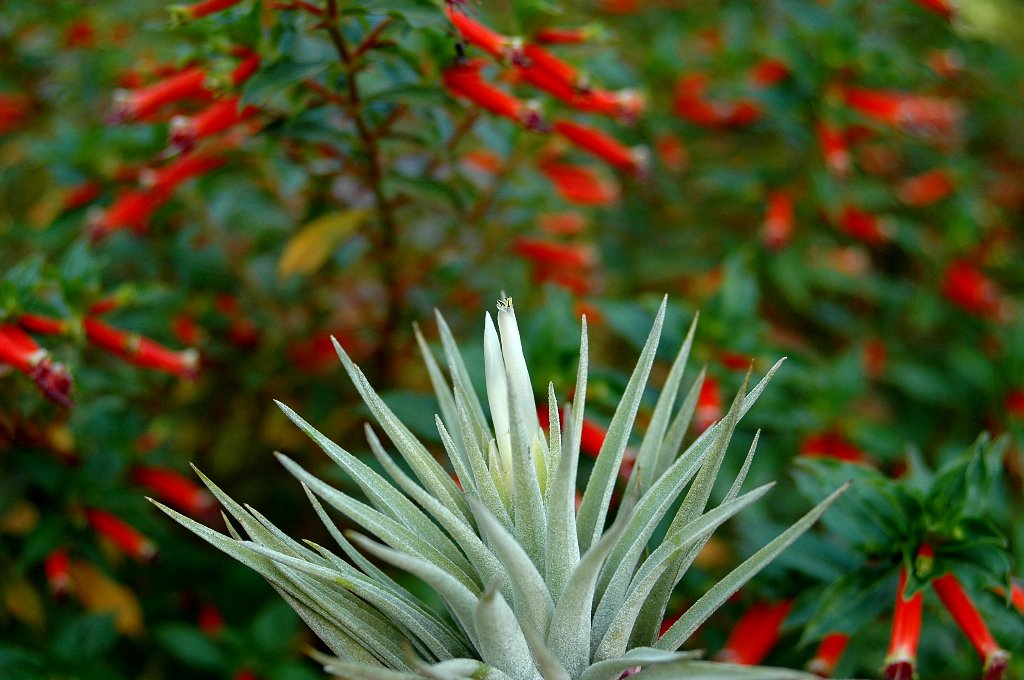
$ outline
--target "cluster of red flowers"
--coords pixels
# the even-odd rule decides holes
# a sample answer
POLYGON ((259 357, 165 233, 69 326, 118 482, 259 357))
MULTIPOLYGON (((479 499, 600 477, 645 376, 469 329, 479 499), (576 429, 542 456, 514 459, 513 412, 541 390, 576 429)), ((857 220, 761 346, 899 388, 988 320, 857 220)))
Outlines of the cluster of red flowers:
MULTIPOLYGON (((462 39, 487 53, 502 65, 509 67, 508 78, 514 82, 528 85, 547 94, 577 111, 608 116, 627 121, 635 120, 642 110, 642 102, 635 92, 605 90, 591 85, 576 68, 539 45, 499 34, 466 14, 464 6, 449 0, 445 11, 462 39)), ((576 147, 604 160, 616 168, 633 173, 643 171, 642 156, 598 128, 565 119, 546 120, 535 105, 518 98, 484 80, 482 72, 487 63, 481 59, 469 59, 460 55, 455 65, 445 70, 443 77, 445 85, 451 92, 496 115, 510 119, 532 130, 555 133, 576 147)), ((562 31, 547 33, 545 43, 571 43, 585 40, 584 33, 562 31)))
MULTIPOLYGON (((193 65, 171 73, 151 84, 116 93, 112 119, 115 123, 162 120, 171 111, 170 147, 181 154, 162 165, 119 172, 122 178, 137 181, 136 187, 122 187, 111 206, 93 211, 89 219, 91 237, 97 240, 115 231, 127 229, 139 234, 146 231, 152 215, 170 200, 181 185, 221 166, 226 162, 225 153, 238 145, 253 128, 239 128, 240 124, 253 117, 257 111, 252 106, 243 106, 236 94, 218 95, 220 89, 237 89, 259 68, 260 56, 246 48, 237 48, 233 52, 240 60, 222 86, 212 84, 217 80, 201 67, 193 65), (193 115, 181 115, 181 106, 201 106, 193 115)), ((100 192, 90 193, 87 188, 97 186, 91 182, 76 188, 77 192, 69 197, 66 207, 76 207, 95 198, 100 192)), ((206 16, 208 4, 220 8, 234 3, 211 3, 199 3, 196 16, 206 16)))

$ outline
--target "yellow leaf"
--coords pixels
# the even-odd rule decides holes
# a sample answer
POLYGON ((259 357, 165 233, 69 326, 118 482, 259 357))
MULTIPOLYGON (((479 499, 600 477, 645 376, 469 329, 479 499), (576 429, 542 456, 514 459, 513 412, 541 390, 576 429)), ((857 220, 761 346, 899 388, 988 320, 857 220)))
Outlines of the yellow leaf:
POLYGON ((45 614, 41 599, 38 593, 27 580, 19 576, 14 576, 5 584, 3 594, 3 603, 8 612, 15 618, 36 630, 41 630, 45 622, 45 614))
POLYGON ((40 515, 38 509, 33 505, 23 500, 18 500, 0 517, 0 533, 6 533, 18 535, 26 535, 37 525, 40 515))
POLYGON ((94 565, 84 562, 74 561, 69 564, 69 569, 73 583, 72 591, 86 609, 92 612, 114 614, 116 629, 124 635, 132 636, 140 634, 143 630, 143 624, 141 608, 137 598, 131 590, 113 581, 94 565))
POLYGON ((311 274, 322 266, 342 240, 357 229, 370 214, 369 209, 355 209, 329 213, 317 218, 306 224, 286 244, 278 264, 279 277, 285 278, 293 274, 311 274))

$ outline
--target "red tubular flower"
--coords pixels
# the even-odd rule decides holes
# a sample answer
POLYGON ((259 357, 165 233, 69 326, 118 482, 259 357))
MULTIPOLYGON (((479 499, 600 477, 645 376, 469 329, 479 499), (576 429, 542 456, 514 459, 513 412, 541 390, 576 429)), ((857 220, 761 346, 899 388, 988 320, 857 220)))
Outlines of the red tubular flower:
POLYGON ((752 84, 758 87, 765 88, 775 85, 789 77, 790 73, 789 67, 781 60, 769 57, 761 60, 752 69, 749 77, 752 84))
POLYGON ((202 603, 199 608, 197 626, 204 634, 210 637, 216 637, 220 635, 224 628, 224 619, 222 613, 215 605, 208 603, 202 603))
POLYGON ((889 229, 878 216, 867 212, 853 206, 848 205, 843 208, 838 225, 842 231, 851 237, 869 244, 876 245, 885 243, 889 241, 889 229))
POLYGON ((71 405, 70 395, 71 379, 64 366, 51 360, 46 350, 39 346, 34 339, 18 326, 11 324, 1 324, 0 329, 0 364, 8 364, 24 374, 32 380, 45 397, 63 406, 67 407, 71 405))
POLYGON ((581 111, 596 113, 617 118, 629 123, 635 121, 643 111, 644 105, 643 99, 636 91, 628 89, 613 91, 595 88, 590 88, 585 91, 578 93, 571 102, 572 106, 581 111))
POLYGON ((585 42, 591 38, 594 32, 592 29, 584 28, 543 28, 535 32, 534 36, 534 40, 539 43, 546 44, 577 44, 585 42))
POLYGON ((698 396, 695 411, 694 429, 698 435, 703 432, 722 417, 722 400, 719 381, 711 375, 705 377, 698 396))
POLYGON ((819 121, 816 126, 816 130, 826 167, 831 174, 841 179, 848 175, 851 168, 851 157, 844 132, 840 129, 825 121, 819 121))
POLYGON ((522 49, 522 54, 519 60, 522 70, 546 73, 554 79, 567 84, 571 87, 579 89, 580 77, 576 68, 556 56, 547 50, 535 44, 525 44, 522 49))
POLYGON ((156 547, 152 542, 136 529, 115 515, 104 510, 89 508, 84 511, 89 524, 97 534, 109 540, 125 553, 135 559, 146 561, 153 559, 156 554, 156 547))
POLYGON ((58 319, 46 316, 34 314, 23 314, 18 317, 17 322, 19 326, 28 331, 39 334, 54 335, 64 334, 68 329, 69 322, 64 319, 58 319))
POLYGON ((953 16, 953 7, 948 0, 915 0, 917 4, 926 9, 937 14, 945 19, 950 20, 953 16))
POLYGON ((169 349, 148 338, 133 333, 129 333, 113 327, 94 318, 86 318, 83 323, 87 339, 94 344, 111 352, 138 366, 160 370, 182 377, 194 377, 198 368, 198 353, 193 349, 177 352, 169 349))
POLYGON ((67 188, 64 193, 63 204, 63 209, 67 211, 72 210, 87 205, 99 197, 102 192, 103 188, 102 184, 95 180, 88 180, 79 184, 67 188))
POLYGON ((582 452, 596 458, 598 455, 607 435, 607 430, 593 421, 588 419, 584 418, 582 426, 580 448, 582 452))
POLYGON ((529 259, 538 265, 554 268, 585 269, 593 266, 595 259, 595 253, 590 249, 574 244, 560 243, 534 238, 519 237, 515 240, 513 249, 516 253, 529 259))
POLYGON ((210 96, 205 86, 206 73, 198 67, 189 67, 150 86, 128 91, 120 91, 116 93, 113 115, 115 122, 124 122, 148 117, 166 105, 188 99, 210 96))
POLYGON ((544 213, 539 216, 538 227, 542 232, 557 236, 571 236, 580 234, 584 231, 586 224, 586 219, 582 213, 578 211, 567 211, 556 213, 544 213))
POLYGON ((673 172, 679 172, 685 169, 689 162, 688 152, 686 148, 678 137, 669 133, 665 133, 658 136, 655 141, 655 149, 658 157, 664 167, 673 172))
POLYGON ((29 98, 20 94, 0 93, 0 135, 6 134, 19 129, 28 118, 32 107, 29 98))
POLYGON ((187 151, 193 148, 198 141, 220 133, 242 122, 256 113, 255 107, 249 106, 240 109, 240 97, 234 96, 219 100, 206 109, 191 117, 176 116, 171 120, 170 131, 170 144, 182 151, 187 151))
POLYGON ((762 231, 762 241, 767 248, 774 250, 785 246, 791 238, 794 224, 794 203, 792 194, 785 190, 776 190, 769 195, 762 231))
POLYGON ((603 178, 593 169, 588 167, 563 163, 548 162, 540 165, 540 170, 552 183, 561 197, 569 202, 580 205, 607 206, 617 201, 619 196, 618 187, 613 183, 603 178))
POLYGON ((187 512, 194 515, 201 515, 207 513, 214 505, 214 498, 209 492, 174 470, 163 468, 139 465, 133 468, 131 472, 132 481, 148 490, 158 498, 187 512))
POLYGON ((984 665, 983 676, 984 680, 995 680, 1004 676, 1009 656, 997 643, 970 598, 953 573, 948 573, 932 581, 932 587, 956 622, 975 648, 984 665))
POLYGON ((259 54, 247 48, 243 48, 238 51, 238 55, 244 57, 232 72, 230 78, 231 84, 236 87, 240 86, 252 76, 258 69, 261 62, 261 58, 259 54))
POLYGON ((952 194, 954 187, 952 180, 948 173, 942 169, 936 169, 905 179, 900 185, 897 192, 900 200, 908 205, 918 207, 930 205, 952 194))
POLYGON ((868 461, 865 453, 853 445, 840 435, 829 432, 808 435, 803 441, 800 448, 800 455, 811 457, 825 457, 850 462, 862 463, 868 461))
POLYGON ((756 603, 744 613, 731 631, 724 647, 718 655, 718 661, 743 665, 754 665, 760 663, 777 643, 781 626, 789 612, 793 602, 787 600, 776 604, 756 603))
POLYGON ((844 90, 845 100, 848 106, 866 116, 883 123, 920 131, 950 132, 956 126, 962 116, 962 110, 956 102, 944 99, 896 91, 849 87, 844 90))
POLYGON ((91 215, 89 219, 89 228, 90 236, 93 241, 99 241, 115 231, 129 229, 139 235, 148 230, 149 221, 153 214, 171 198, 169 194, 151 191, 137 190, 121 191, 110 206, 91 215))
POLYGON ((203 0, 190 5, 175 6, 171 8, 172 16, 178 20, 192 20, 197 19, 226 10, 238 4, 242 0, 203 0))
POLYGON ((813 658, 808 665, 808 670, 821 677, 830 677, 843 654, 850 638, 846 633, 831 633, 823 638, 813 658))
POLYGON ((559 100, 573 106, 581 97, 575 85, 560 78, 551 72, 538 68, 530 68, 517 65, 513 73, 516 80, 526 83, 537 89, 545 92, 559 100))
POLYGON ((140 175, 140 182, 148 191, 161 195, 168 195, 173 193, 180 185, 189 180, 203 175, 210 171, 219 167, 226 162, 224 158, 206 154, 197 153, 179 157, 169 164, 159 169, 145 169, 140 175))
POLYGON ((920 591, 908 600, 904 598, 907 576, 905 567, 901 567, 895 604, 891 637, 884 673, 885 680, 913 680, 920 635, 923 603, 920 591))
POLYGON ((631 172, 639 172, 643 169, 634 151, 615 139, 598 129, 569 121, 556 121, 553 126, 555 131, 576 146, 604 160, 613 166, 631 172))
POLYGON ((452 2, 447 2, 444 11, 462 38, 487 52, 496 58, 502 60, 509 56, 515 41, 494 31, 481 23, 471 18, 452 2))
MULTIPOLYGON (((1024 614, 1024 588, 1018 583, 1015 580, 1011 585, 1011 600, 1015 608, 1022 614, 1024 614)), ((1024 394, 1021 393, 1022 401, 1024 401, 1024 394)))
POLYGON ((454 66, 444 71, 443 78, 446 87, 454 94, 469 100, 478 106, 497 115, 508 118, 531 128, 539 125, 539 118, 520 100, 482 80, 480 72, 484 65, 483 60, 472 60, 454 66))
POLYGON ((972 265, 964 260, 956 260, 948 266, 944 274, 941 289, 943 296, 952 303, 973 314, 988 318, 999 318, 1003 307, 1002 295, 997 285, 972 265))
POLYGON ((71 585, 71 580, 69 568, 69 559, 67 551, 61 547, 52 551, 44 560, 44 569, 51 594, 58 598, 62 598, 69 592, 71 585))

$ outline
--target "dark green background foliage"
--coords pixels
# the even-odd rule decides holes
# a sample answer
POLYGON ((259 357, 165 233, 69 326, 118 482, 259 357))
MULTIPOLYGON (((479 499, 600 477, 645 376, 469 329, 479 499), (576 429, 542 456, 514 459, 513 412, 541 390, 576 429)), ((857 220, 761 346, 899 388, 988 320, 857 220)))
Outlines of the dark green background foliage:
MULTIPOLYGON (((259 578, 194 541, 152 511, 129 472, 138 463, 187 471, 191 461, 298 537, 323 538, 297 487, 283 483, 270 451, 280 448, 340 486, 348 485, 272 405, 279 398, 331 437, 361 454, 364 410, 338 369, 326 337, 337 334, 413 432, 435 445, 434 405, 411 328, 415 321, 434 344, 433 307, 442 308, 482 385, 481 316, 503 290, 515 296, 538 396, 548 379, 566 396, 574 381, 579 311, 589 309, 593 350, 589 416, 607 424, 662 293, 670 294, 660 373, 699 310, 695 356, 721 388, 726 408, 750 360, 758 376, 782 356, 790 357, 738 434, 743 446, 762 429, 751 485, 779 479, 772 502, 746 512, 677 594, 679 608, 830 490, 850 478, 855 485, 823 522, 701 630, 693 645, 716 651, 743 609, 758 599, 797 598, 770 663, 802 667, 823 634, 838 630, 854 634, 838 673, 876 676, 884 660, 897 573, 924 541, 938 545, 935 570, 912 578, 915 588, 948 569, 960 576, 1002 645, 1021 656, 1024 618, 991 591, 1021 573, 1024 418, 1024 319, 1020 305, 1024 187, 1024 63, 1019 40, 983 21, 989 9, 1008 27, 1016 8, 987 0, 962 0, 952 23, 912 1, 604 2, 466 4, 470 14, 503 34, 529 36, 545 26, 597 26, 588 42, 554 49, 602 87, 639 89, 648 106, 633 124, 587 116, 525 87, 501 82, 496 62, 487 77, 524 98, 539 97, 545 117, 591 121, 625 143, 650 149, 647 173, 627 177, 553 138, 479 111, 445 91, 440 74, 453 63, 456 39, 441 5, 425 0, 341 2, 334 36, 309 9, 246 0, 225 12, 173 27, 161 1, 45 2, 9 0, 0 13, 0 325, 32 312, 71 321, 67 334, 35 337, 74 376, 73 408, 52 405, 20 372, 0 372, 0 677, 35 678, 318 677, 301 650, 315 640, 259 578), (97 211, 139 183, 131 170, 168 164, 169 114, 197 112, 194 101, 143 122, 112 123, 113 92, 134 76, 147 83, 192 63, 225 88, 240 46, 260 54, 260 69, 234 93, 259 108, 259 127, 224 152, 226 164, 179 187, 138 235, 123 230, 94 243, 87 228, 97 211), (78 325, 93 304, 112 295, 122 301, 104 320, 176 349, 194 343, 203 357, 197 379, 189 381, 136 366, 87 343, 78 325), (41 562, 58 545, 124 587, 141 608, 143 626, 123 635, 104 606, 49 596, 41 562), (963 107, 962 123, 939 133, 875 121, 850 107, 837 92, 853 85, 942 97, 963 107), (699 126, 678 116, 675 88, 681 74, 704 73, 715 102, 749 101, 760 113, 749 126, 699 126), (541 171, 552 155, 615 179, 619 199, 598 207, 567 204, 541 171), (115 511, 159 545, 158 561, 138 564, 102 546, 81 516, 84 506, 115 511), (538 283, 569 264, 522 258, 522 237, 560 241, 594 259, 575 292, 538 283), (954 302, 943 280, 954 261, 967 261, 997 288, 999 314, 954 302), (781 247, 767 247, 760 232, 768 196, 781 189, 795 197, 794 230, 781 247), (923 207, 900 200, 901 180, 937 167, 952 179, 951 195, 923 207), (853 132, 849 176, 829 173, 815 130, 822 121, 853 132), (798 456, 804 441, 821 433, 838 437, 865 455, 866 465, 798 456), (846 204, 882 217, 888 239, 866 244, 835 226, 846 204), (766 57, 784 62, 789 75, 771 87, 752 87, 748 72, 766 57), (571 212, 583 231, 564 238, 543 231, 545 219, 571 212), (99 193, 87 206, 66 207, 65 191, 92 181, 99 193), (209 604, 221 611, 226 625, 215 635, 200 629, 199 612, 209 604), (360 219, 312 237, 303 227, 358 211, 360 219), (283 254, 302 244, 305 264, 282 271, 283 254), (952 74, 932 68, 937 54, 962 63, 952 74)), ((922 677, 973 677, 978 660, 930 591, 919 663, 922 677)), ((651 390, 640 409, 643 420, 658 396, 651 390)))

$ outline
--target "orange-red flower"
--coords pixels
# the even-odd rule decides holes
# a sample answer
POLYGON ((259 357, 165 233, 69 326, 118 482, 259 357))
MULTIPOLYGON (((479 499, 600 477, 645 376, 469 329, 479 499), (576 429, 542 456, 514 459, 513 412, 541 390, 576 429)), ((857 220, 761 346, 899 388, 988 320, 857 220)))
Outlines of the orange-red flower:
POLYGON ((953 7, 948 0, 915 0, 920 6, 948 20, 952 18, 954 12, 953 7))
POLYGON ((166 468, 138 465, 131 470, 132 481, 146 489, 159 499, 193 515, 203 515, 214 507, 214 498, 208 491, 176 471, 166 468))
POLYGON ((198 141, 218 134, 244 121, 256 113, 256 108, 251 106, 241 107, 240 97, 233 96, 221 99, 202 111, 191 117, 177 116, 171 120, 170 131, 170 144, 183 151, 191 150, 198 141))
POLYGON ((794 221, 794 201, 791 193, 785 190, 776 190, 769 195, 767 204, 765 217, 762 229, 762 241, 766 247, 773 250, 778 249, 786 245, 792 236, 794 221))
POLYGON ((613 166, 631 172, 638 172, 643 168, 633 150, 599 129, 570 121, 561 120, 555 122, 553 126, 555 131, 576 146, 604 160, 613 166))
POLYGON ((200 176, 226 163, 224 158, 207 154, 196 153, 179 157, 164 167, 157 169, 144 169, 140 174, 140 182, 148 191, 161 195, 168 195, 174 192, 180 185, 189 180, 200 176))
POLYGON ((772 604, 758 602, 746 611, 731 631, 725 644, 718 656, 719 661, 743 665, 754 665, 760 663, 777 643, 782 625, 792 605, 792 601, 788 600, 772 604))
POLYGON ((722 417, 722 410, 723 404, 719 382, 715 377, 707 375, 702 385, 697 400, 694 419, 694 427, 697 434, 702 433, 722 417))
POLYGON ((846 138, 843 130, 824 120, 819 120, 816 126, 817 135, 826 167, 831 174, 841 179, 846 177, 849 173, 851 168, 851 158, 846 138))
POLYGON ((554 162, 548 162, 540 165, 540 170, 552 183, 561 197, 567 201, 580 205, 608 206, 618 200, 618 188, 616 184, 603 177, 592 168, 585 166, 554 162))
POLYGON ((173 7, 171 10, 175 18, 182 20, 192 20, 201 18, 230 8, 238 4, 242 0, 204 0, 192 4, 173 7))
POLYGON ((62 365, 52 361, 47 351, 38 345, 33 338, 18 326, 11 324, 0 324, 0 364, 8 364, 31 379, 42 393, 49 399, 63 406, 70 406, 71 376, 62 365))
POLYGON ((515 121, 532 128, 540 124, 539 116, 522 101, 502 90, 484 81, 481 76, 481 71, 485 64, 482 60, 477 59, 463 62, 444 70, 443 79, 446 86, 453 94, 469 100, 478 106, 495 114, 515 121))
POLYGON ((856 87, 847 87, 843 93, 848 106, 867 117, 886 124, 898 126, 910 130, 925 132, 947 133, 955 129, 962 117, 962 108, 956 102, 945 99, 891 90, 879 90, 856 87))
POLYGON ((800 455, 811 457, 825 457, 850 462, 862 463, 868 460, 866 454, 839 434, 832 432, 825 432, 808 435, 803 441, 800 448, 800 455))
POLYGON ((208 97, 209 93, 205 86, 206 74, 200 67, 192 66, 153 84, 146 87, 116 93, 113 116, 116 123, 147 118, 164 106, 187 99, 208 97))
POLYGON ((750 73, 750 80, 753 85, 764 88, 770 87, 788 78, 790 74, 790 70, 788 66, 780 60, 775 58, 768 57, 759 61, 753 68, 750 73))
POLYGON ((825 636, 821 641, 814 656, 808 665, 808 670, 821 677, 830 677, 843 654, 850 638, 848 634, 836 632, 825 636))
POLYGON ((110 206, 91 215, 89 219, 89 229, 92 240, 97 241, 115 231, 129 229, 138 234, 144 233, 148 228, 149 221, 153 214, 171 198, 170 194, 143 190, 122 190, 110 206))
POLYGON ((174 351, 146 337, 118 329, 94 318, 87 318, 82 322, 87 339, 94 344, 111 352, 138 366, 159 370, 183 377, 194 377, 198 368, 198 353, 193 349, 181 351, 174 351))
POLYGON ((728 103, 710 101, 705 97, 708 83, 706 74, 695 73, 681 75, 676 83, 673 110, 680 117, 695 124, 710 127, 739 127, 751 124, 760 118, 761 114, 760 108, 754 101, 744 100, 728 103))
POLYGON ((447 2, 445 9, 446 14, 462 38, 471 44, 482 49, 496 58, 503 60, 514 55, 516 41, 500 34, 490 28, 468 16, 457 3, 447 2))
POLYGON ((952 179, 947 171, 941 168, 925 172, 906 179, 900 183, 897 193, 901 201, 911 206, 920 207, 929 205, 945 198, 953 193, 954 187, 952 179))
POLYGON ((18 325, 30 332, 39 334, 54 335, 59 335, 67 332, 69 325, 68 320, 55 318, 42 315, 29 313, 20 315, 17 320, 18 325))
POLYGON ((884 673, 885 680, 912 680, 915 675, 915 668, 920 635, 923 606, 922 595, 919 591, 907 600, 904 596, 907 578, 905 567, 901 567, 894 609, 893 624, 884 673))
POLYGON ((852 238, 874 245, 882 244, 888 242, 890 238, 888 225, 884 223, 880 217, 851 205, 847 205, 843 208, 838 225, 842 231, 852 238))
POLYGON ((558 28, 550 27, 537 30, 534 34, 534 38, 537 42, 545 44, 576 44, 585 42, 591 38, 594 32, 592 29, 584 27, 580 28, 558 28))
POLYGON ((156 554, 156 546, 140 532, 122 519, 109 512, 94 508, 89 508, 84 511, 86 519, 95 532, 110 541, 126 554, 136 559, 147 561, 153 559, 156 554))
POLYGON ((48 554, 44 561, 44 569, 49 589, 54 596, 59 598, 64 596, 70 591, 71 583, 68 552, 63 548, 57 548, 48 554))
POLYGON ((971 642, 983 663, 983 680, 997 680, 1005 675, 1009 654, 998 645, 975 606, 956 578, 951 572, 933 580, 932 587, 956 622, 971 642))
POLYGON ((997 284, 965 260, 956 260, 948 266, 943 276, 941 291, 946 299, 970 313, 983 317, 996 319, 1001 316, 1004 305, 1002 294, 997 284))

